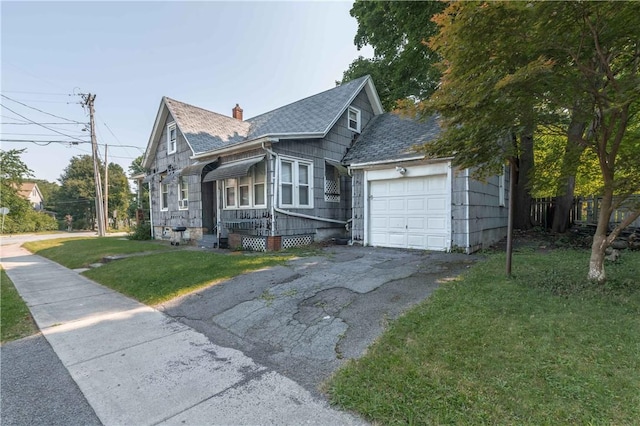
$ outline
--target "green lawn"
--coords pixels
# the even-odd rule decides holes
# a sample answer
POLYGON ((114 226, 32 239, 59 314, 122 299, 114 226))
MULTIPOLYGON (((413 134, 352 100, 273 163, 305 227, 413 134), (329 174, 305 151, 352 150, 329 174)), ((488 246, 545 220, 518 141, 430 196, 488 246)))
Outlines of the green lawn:
POLYGON ((105 256, 136 253, 146 254, 110 262, 100 267, 86 271, 84 275, 95 281, 147 304, 156 304, 230 278, 240 274, 280 264, 293 257, 291 253, 271 254, 223 254, 173 247, 154 241, 133 241, 115 237, 103 238, 90 238, 59 239, 25 243, 24 247, 37 254, 48 258, 69 268, 80 268, 98 262, 105 256), (160 250, 165 250, 160 253, 152 253, 160 250))
POLYGON ((0 341, 3 342, 24 338, 39 331, 33 320, 29 310, 4 270, 0 268, 0 341))
POLYGON ((226 280, 243 273, 281 264, 293 256, 285 254, 280 255, 268 254, 222 254, 202 251, 179 250, 172 252, 154 254, 115 261, 98 268, 83 272, 87 277, 124 294, 128 295, 146 304, 157 304, 215 283, 226 280))
POLYGON ((510 280, 503 277, 504 255, 491 255, 487 261, 478 264, 459 280, 445 284, 426 301, 393 323, 362 359, 349 363, 326 384, 332 403, 357 412, 377 424, 637 424, 640 414, 640 253, 625 252, 619 264, 607 264, 608 284, 597 288, 585 281, 589 254, 584 251, 560 250, 549 253, 516 253, 514 259, 514 278, 510 280))
POLYGON ((122 237, 104 237, 102 238, 90 237, 78 238, 65 238, 32 242, 25 243, 23 246, 34 253, 48 258, 68 268, 72 269, 86 267, 93 263, 100 262, 105 256, 122 254, 126 254, 164 250, 169 250, 170 246, 157 241, 132 241, 122 237))

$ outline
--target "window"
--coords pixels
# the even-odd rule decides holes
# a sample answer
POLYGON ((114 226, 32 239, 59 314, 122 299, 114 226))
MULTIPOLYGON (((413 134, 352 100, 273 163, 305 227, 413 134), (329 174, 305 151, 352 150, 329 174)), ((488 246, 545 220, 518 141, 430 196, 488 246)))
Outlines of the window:
POLYGON ((266 162, 262 161, 254 166, 253 194, 253 200, 255 206, 266 206, 265 186, 266 176, 266 162))
POLYGON ((225 182, 225 197, 226 207, 236 207, 236 193, 237 179, 227 179, 223 182, 225 182))
POLYGON ((179 183, 179 196, 178 205, 180 210, 184 210, 188 209, 188 177, 181 177, 179 183))
POLYGON ((282 159, 280 170, 280 203, 284 206, 306 208, 313 207, 313 202, 312 181, 313 183, 312 163, 299 160, 288 160, 282 159))
POLYGON ((237 178, 227 179, 224 180, 225 192, 225 209, 266 207, 266 161, 261 161, 250 168, 248 175, 237 178))
POLYGON ((334 166, 330 164, 325 162, 325 174, 324 181, 325 195, 324 199, 328 202, 340 202, 340 175, 338 169, 334 166))
POLYGON ((172 123, 167 126, 167 152, 168 154, 175 153, 177 148, 177 131, 176 124, 172 123))
POLYGON ((348 127, 349 129, 359 133, 361 130, 361 113, 359 109, 352 107, 348 107, 348 127))
POLYGON ((161 210, 165 211, 168 210, 168 184, 166 183, 161 182, 160 185, 160 206, 161 210))
POLYGON ((251 205, 250 200, 250 195, 251 177, 249 176, 239 177, 239 199, 240 207, 248 207, 251 205))
POLYGON ((505 178, 505 166, 502 167, 502 172, 499 176, 498 178, 499 206, 503 207, 506 205, 505 201, 506 197, 505 178))

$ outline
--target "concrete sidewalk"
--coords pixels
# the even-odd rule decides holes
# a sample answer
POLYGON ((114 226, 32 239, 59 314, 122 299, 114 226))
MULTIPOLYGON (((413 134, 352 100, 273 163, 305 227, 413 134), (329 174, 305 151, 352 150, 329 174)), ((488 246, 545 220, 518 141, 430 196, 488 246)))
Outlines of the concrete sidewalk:
POLYGON ((30 253, 16 245, 2 246, 2 265, 29 307, 40 329, 91 405, 104 425, 207 424, 315 424, 324 425, 363 424, 361 420, 348 414, 331 409, 324 401, 314 398, 308 391, 289 379, 256 363, 239 351, 215 345, 203 335, 151 308, 113 291, 53 262, 30 253))

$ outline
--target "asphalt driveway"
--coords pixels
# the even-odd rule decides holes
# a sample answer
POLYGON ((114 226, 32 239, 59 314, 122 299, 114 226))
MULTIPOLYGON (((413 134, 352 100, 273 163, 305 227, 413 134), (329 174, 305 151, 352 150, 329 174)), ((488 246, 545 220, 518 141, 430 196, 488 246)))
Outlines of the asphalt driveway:
POLYGON ((240 276, 223 283, 172 301, 158 307, 164 313, 203 333, 216 344, 238 349, 258 362, 294 380, 312 392, 318 392, 318 385, 347 359, 360 357, 371 343, 380 335, 389 320, 395 319, 406 309, 428 297, 441 283, 458 275, 476 261, 478 257, 463 254, 415 251, 349 246, 331 246, 323 249, 319 255, 292 260, 287 265, 240 276))

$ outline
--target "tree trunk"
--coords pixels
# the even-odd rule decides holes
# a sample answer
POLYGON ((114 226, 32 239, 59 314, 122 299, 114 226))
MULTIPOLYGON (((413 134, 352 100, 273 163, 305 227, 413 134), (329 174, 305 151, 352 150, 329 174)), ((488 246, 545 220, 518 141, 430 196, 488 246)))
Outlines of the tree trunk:
POLYGON ((552 231, 559 233, 565 233, 570 225, 570 216, 573 203, 575 188, 575 178, 577 171, 580 157, 585 150, 585 146, 582 139, 586 124, 585 120, 580 118, 583 114, 579 108, 579 104, 573 107, 572 115, 572 119, 567 131, 567 143, 564 154, 562 167, 563 187, 559 187, 559 195, 555 197, 555 204, 554 214, 552 222, 552 231))
POLYGON ((604 266, 605 251, 609 244, 607 237, 609 221, 611 214, 611 209, 613 198, 613 192, 605 186, 605 190, 601 202, 601 207, 599 211, 597 227, 593 239, 592 247, 589 265, 588 280, 602 285, 606 281, 605 264, 604 266))
POLYGON ((562 233, 566 232, 570 225, 571 220, 570 219, 571 211, 573 204, 575 185, 575 175, 566 177, 566 185, 564 194, 554 198, 554 213, 551 227, 553 232, 562 233))
POLYGON ((524 230, 532 228, 531 211, 532 198, 530 192, 530 178, 534 163, 533 144, 533 128, 527 128, 525 132, 520 135, 520 152, 516 176, 516 189, 514 219, 514 228, 524 230))

